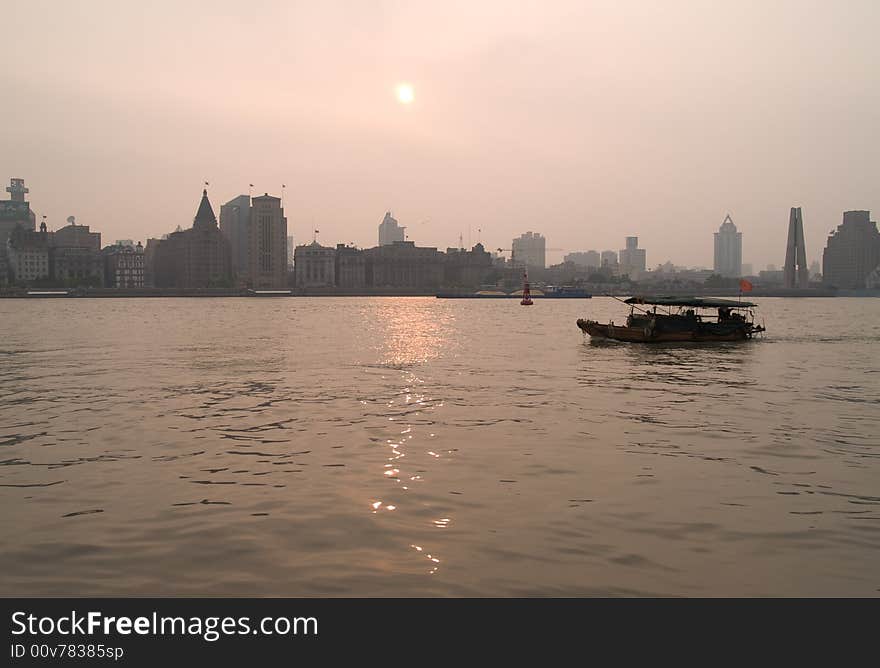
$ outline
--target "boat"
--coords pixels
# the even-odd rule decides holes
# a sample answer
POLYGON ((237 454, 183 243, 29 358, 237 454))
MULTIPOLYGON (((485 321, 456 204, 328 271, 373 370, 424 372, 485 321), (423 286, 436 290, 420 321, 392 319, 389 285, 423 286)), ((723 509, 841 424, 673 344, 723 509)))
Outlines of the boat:
POLYGON ((592 338, 644 343, 683 342, 740 341, 751 339, 754 335, 765 331, 765 327, 755 323, 755 303, 722 299, 689 297, 630 297, 622 302, 632 307, 624 325, 615 325, 613 321, 606 324, 587 319, 577 319, 577 326, 592 338))
MULTIPOLYGON (((529 295, 533 300, 537 298, 545 299, 568 298, 576 298, 589 299, 592 295, 582 288, 570 286, 549 286, 539 289, 530 286, 529 295)), ((489 299, 511 298, 522 299, 523 295, 522 289, 508 293, 497 289, 484 289, 476 292, 438 292, 435 297, 445 299, 460 299, 464 298, 489 299)))
POLYGON ((523 276, 524 282, 522 292, 522 298, 520 304, 524 306, 533 305, 532 299, 530 295, 530 291, 528 279, 527 270, 525 270, 523 276))

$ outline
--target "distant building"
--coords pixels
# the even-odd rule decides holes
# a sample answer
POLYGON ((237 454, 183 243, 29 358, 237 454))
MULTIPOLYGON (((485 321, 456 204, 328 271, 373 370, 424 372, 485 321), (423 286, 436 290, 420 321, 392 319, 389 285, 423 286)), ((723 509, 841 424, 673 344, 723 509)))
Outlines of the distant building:
POLYGON ((295 247, 295 280, 297 288, 330 287, 335 286, 335 261, 336 249, 322 246, 313 240, 312 244, 295 247))
POLYGON ((151 275, 156 287, 173 288, 194 288, 231 287, 233 280, 233 274, 230 243, 220 231, 205 189, 192 228, 173 232, 158 242, 151 258, 151 275))
POLYGON ((821 266, 817 259, 810 263, 809 270, 809 276, 811 280, 816 281, 821 281, 821 277, 822 273, 821 266))
POLYGON ((378 227, 378 242, 379 246, 391 245, 397 242, 401 242, 405 240, 405 227, 399 226, 397 220, 393 218, 389 210, 385 215, 383 220, 378 227))
POLYGON ((145 264, 144 247, 139 241, 137 245, 118 241, 114 245, 105 247, 102 251, 104 266, 104 286, 111 288, 141 288, 145 286, 145 264))
POLYGON ((538 233, 529 231, 519 237, 512 240, 511 253, 511 257, 512 261, 520 266, 533 267, 542 269, 546 267, 546 241, 544 236, 538 233))
POLYGON ((806 263, 806 255, 801 208, 791 207, 784 270, 784 287, 789 288, 807 288, 809 283, 809 274, 806 263))
POLYGON ((762 287, 782 286, 784 283, 784 270, 768 269, 758 273, 759 284, 762 287))
POLYGON ((870 211, 844 211, 842 224, 830 234, 823 255, 823 282, 830 286, 845 289, 861 289, 866 287, 866 279, 880 263, 880 235, 876 222, 870 221, 870 211))
POLYGON ((583 252, 575 252, 567 254, 563 257, 564 262, 571 262, 579 267, 597 269, 601 267, 601 255, 596 251, 590 250, 583 252))
POLYGON ((469 252, 459 248, 447 248, 444 261, 443 285, 450 287, 469 288, 476 288, 485 283, 487 277, 492 268, 492 257, 485 249, 482 244, 478 243, 469 252))
POLYGON ((724 277, 739 278, 742 274, 742 233, 738 231, 729 214, 724 219, 718 231, 714 233, 714 273, 724 277))
POLYGON ((601 251, 600 257, 601 261, 601 268, 610 270, 616 272, 618 265, 618 255, 616 251, 610 250, 601 251))
POLYGON ((148 238, 144 251, 144 287, 156 287, 155 276, 155 264, 156 252, 162 240, 155 238, 148 238))
POLYGON ((232 268, 237 280, 244 285, 250 267, 249 256, 249 227, 251 212, 251 198, 247 195, 240 195, 220 206, 219 228, 229 242, 230 248, 232 268))
POLYGON ((101 233, 91 231, 90 226, 76 224, 74 216, 70 216, 67 220, 69 224, 50 234, 50 278, 58 285, 99 287, 104 284, 104 264, 101 252, 101 233))
POLYGON ((749 263, 744 263, 741 265, 742 271, 742 276, 754 276, 753 270, 754 272, 753 264, 749 263))
POLYGON ((363 250, 343 244, 337 244, 334 261, 334 274, 336 287, 348 289, 357 289, 366 287, 366 259, 363 250))
POLYGON ((12 279, 17 283, 26 283, 50 278, 50 238, 45 223, 41 223, 39 232, 27 229, 20 225, 16 226, 12 231, 6 243, 8 266, 12 279))
POLYGON ((294 237, 290 234, 287 238, 287 258, 288 270, 294 266, 294 237))
POLYGON ((286 284, 287 260, 287 220, 282 209, 280 198, 267 195, 252 198, 249 226, 249 243, 248 254, 249 268, 246 280, 248 286, 255 289, 283 289, 286 284))
POLYGON ((379 288, 398 288, 418 290, 436 289, 442 285, 444 274, 444 261, 443 254, 433 247, 416 247, 413 241, 399 241, 389 245, 379 246, 365 250, 366 264, 366 284, 379 288))
POLYGON ((619 270, 622 275, 628 275, 631 280, 638 280, 646 270, 646 250, 638 248, 638 237, 626 237, 626 248, 619 251, 619 270))
POLYGON ((12 178, 6 190, 11 195, 9 200, 0 200, 0 286, 10 279, 11 269, 8 259, 7 242, 13 230, 19 225, 24 231, 36 231, 35 216, 24 196, 30 191, 24 184, 24 180, 19 178, 12 178))

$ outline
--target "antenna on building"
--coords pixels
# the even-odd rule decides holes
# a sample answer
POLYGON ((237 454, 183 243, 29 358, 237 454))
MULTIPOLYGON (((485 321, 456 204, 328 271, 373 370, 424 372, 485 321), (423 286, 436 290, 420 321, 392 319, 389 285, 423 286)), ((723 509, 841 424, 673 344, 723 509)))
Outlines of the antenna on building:
POLYGON ((252 190, 254 186, 254 184, 250 183, 249 186, 249 198, 252 197, 252 190))
POLYGON ((285 192, 286 184, 282 184, 281 187, 281 207, 283 210, 284 202, 284 196, 285 192))
POLYGON ((460 232, 459 239, 459 248, 460 250, 464 250, 463 243, 463 236, 460 232))

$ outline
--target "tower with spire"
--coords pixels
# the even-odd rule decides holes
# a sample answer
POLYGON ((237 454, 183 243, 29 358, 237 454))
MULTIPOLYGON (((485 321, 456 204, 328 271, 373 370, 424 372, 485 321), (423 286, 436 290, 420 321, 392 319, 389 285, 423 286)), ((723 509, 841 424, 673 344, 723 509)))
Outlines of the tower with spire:
POLYGON ((204 189, 191 229, 174 231, 156 244, 148 270, 156 287, 192 289, 197 288, 219 288, 232 287, 234 278, 232 268, 230 244, 220 230, 206 191, 204 189))
POLYGON ((217 229, 217 220, 207 194, 207 190, 203 189, 202 197, 196 214, 194 218, 193 229, 198 230, 206 230, 217 229))

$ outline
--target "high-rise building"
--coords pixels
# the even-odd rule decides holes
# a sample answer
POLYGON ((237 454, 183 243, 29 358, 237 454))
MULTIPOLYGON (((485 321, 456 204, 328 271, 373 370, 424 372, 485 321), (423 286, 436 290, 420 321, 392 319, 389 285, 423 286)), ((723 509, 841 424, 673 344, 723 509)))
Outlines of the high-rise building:
POLYGON ((383 220, 378 227, 378 242, 380 246, 390 245, 396 242, 401 242, 405 240, 405 227, 399 226, 397 220, 393 218, 389 210, 385 215, 383 220))
POLYGON ((250 265, 249 258, 249 226, 251 211, 251 198, 247 195, 239 195, 225 204, 221 205, 219 224, 220 229, 229 242, 231 254, 232 267, 237 280, 242 284, 246 283, 250 265))
POLYGON ((601 265, 601 256, 597 251, 593 250, 581 252, 573 252, 564 256, 564 262, 571 262, 580 267, 598 269, 601 265))
POLYGON ((282 289, 286 283, 286 273, 293 260, 292 237, 287 237, 287 221, 279 198, 267 194, 252 198, 248 195, 240 195, 220 207, 220 229, 229 242, 236 281, 239 285, 257 289, 282 289))
POLYGON ((749 263, 743 263, 741 266, 743 276, 753 276, 754 269, 753 264, 749 263))
POLYGON ((631 280, 638 280, 646 270, 646 250, 638 248, 638 237, 631 236, 626 238, 626 248, 620 250, 618 255, 619 259, 619 267, 621 275, 628 275, 631 280))
POLYGON ((249 287, 256 289, 283 289, 286 284, 287 260, 287 222, 279 198, 265 194, 253 198, 249 220, 248 270, 246 282, 249 287))
POLYGON ((784 270, 784 288, 807 288, 809 283, 809 274, 806 262, 806 255, 801 207, 791 207, 784 270))
POLYGON ((546 267, 546 241, 544 236, 539 233, 534 233, 529 231, 512 240, 511 253, 511 261, 520 266, 533 267, 542 269, 546 267))
POLYGON ((830 286, 845 289, 861 289, 866 287, 866 279, 880 264, 880 233, 877 228, 877 223, 870 220, 870 211, 844 211, 843 221, 829 237, 823 255, 823 282, 830 286))
POLYGON ((714 273, 726 277, 739 278, 742 274, 742 233, 738 231, 729 214, 724 219, 718 231, 714 233, 714 273))

